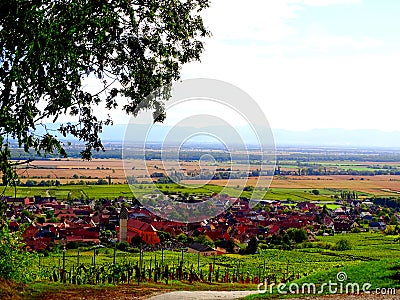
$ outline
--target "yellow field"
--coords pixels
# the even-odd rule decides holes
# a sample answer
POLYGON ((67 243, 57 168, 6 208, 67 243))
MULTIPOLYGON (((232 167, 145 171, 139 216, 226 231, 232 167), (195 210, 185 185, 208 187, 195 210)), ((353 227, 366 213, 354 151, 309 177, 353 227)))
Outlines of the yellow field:
MULTIPOLYGON (((155 172, 171 171, 172 169, 179 170, 193 171, 200 168, 197 162, 180 162, 179 166, 176 162, 167 161, 164 166, 161 160, 153 160, 144 162, 141 160, 130 160, 126 162, 124 167, 122 160, 114 159, 95 159, 91 161, 83 161, 79 159, 64 159, 62 160, 38 160, 31 163, 28 168, 21 167, 18 172, 23 182, 29 179, 41 180, 54 179, 58 179, 61 183, 65 183, 73 181, 86 180, 96 181, 99 178, 104 178, 111 177, 113 183, 126 183, 124 168, 128 170, 128 174, 134 176, 140 180, 150 180, 149 175, 155 172), (76 174, 78 179, 72 177, 76 174)), ((364 176, 337 175, 333 176, 276 176, 272 181, 270 188, 317 189, 345 189, 368 193, 370 194, 391 196, 400 195, 400 175, 364 176)), ((219 180, 213 180, 208 183, 223 186, 241 186, 250 185, 255 186, 258 179, 260 187, 267 186, 270 180, 267 178, 249 178, 247 179, 219 180)), ((184 180, 183 183, 188 184, 199 184, 199 181, 184 180)), ((244 170, 247 166, 235 166, 232 168, 244 170)), ((227 168, 232 167, 227 164, 225 165, 218 165, 218 167, 227 168)), ((210 165, 208 170, 212 171, 216 167, 210 165)))

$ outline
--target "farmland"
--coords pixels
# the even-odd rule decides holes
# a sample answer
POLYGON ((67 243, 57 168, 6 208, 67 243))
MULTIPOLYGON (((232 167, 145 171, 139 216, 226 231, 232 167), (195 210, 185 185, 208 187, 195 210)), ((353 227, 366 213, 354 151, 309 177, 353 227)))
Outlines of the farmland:
MULTIPOLYGON (((202 187, 184 187, 177 184, 138 184, 133 186, 134 194, 128 184, 115 184, 113 185, 63 185, 56 187, 33 187, 19 186, 15 189, 11 187, 5 189, 4 195, 8 196, 27 197, 31 197, 39 195, 44 197, 49 196, 55 197, 60 200, 69 199, 114 199, 120 196, 127 198, 138 197, 147 194, 151 194, 155 189, 172 194, 192 194, 208 196, 223 191, 233 196, 239 196, 248 197, 252 194, 233 187, 225 188, 219 185, 206 185, 202 187)), ((270 200, 312 201, 332 201, 334 195, 340 194, 339 189, 336 192, 328 189, 321 189, 319 195, 314 195, 311 188, 276 188, 274 187, 269 189, 264 198, 270 200)))
MULTIPOLYGON (((247 165, 241 159, 231 162, 220 160, 198 162, 195 158, 200 153, 190 154, 178 164, 172 158, 162 161, 156 157, 146 161, 132 157, 123 162, 119 159, 97 158, 87 162, 76 158, 62 159, 35 160, 27 166, 18 169, 21 185, 4 189, 4 195, 21 197, 50 196, 73 206, 73 199, 93 200, 140 197, 160 191, 165 194, 184 196, 194 195, 199 197, 225 193, 235 197, 240 196, 250 199, 254 190, 262 199, 283 201, 278 213, 289 212, 296 207, 296 202, 313 202, 320 207, 326 206, 330 211, 340 207, 341 192, 353 192, 361 202, 374 196, 385 197, 398 197, 400 193, 400 174, 396 174, 400 165, 395 161, 396 155, 348 154, 332 156, 315 153, 298 153, 294 151, 278 155, 275 177, 264 175, 257 167, 257 158, 247 165), (198 177, 201 172, 217 174, 207 179, 198 177), (179 180, 167 180, 166 174, 179 175, 179 180), (234 176, 226 179, 226 174, 234 176)), ((181 263, 187 277, 181 280, 171 277, 170 283, 177 287, 183 284, 192 284, 187 274, 195 273, 205 281, 219 282, 223 289, 227 289, 222 278, 225 273, 235 277, 264 278, 269 276, 278 282, 283 279, 292 282, 311 280, 319 281, 333 276, 340 270, 346 270, 351 280, 370 281, 376 286, 399 287, 396 270, 390 268, 399 264, 400 248, 398 237, 371 232, 319 236, 316 229, 313 235, 317 240, 294 245, 290 248, 272 246, 271 242, 258 233, 259 245, 256 254, 233 254, 210 256, 198 256, 178 249, 172 250, 144 252, 141 257, 137 249, 131 247, 130 252, 115 250, 115 265, 114 260, 114 248, 92 248, 88 246, 67 250, 63 259, 63 252, 49 252, 37 258, 31 271, 37 272, 37 279, 54 281, 54 276, 64 266, 68 274, 68 281, 76 281, 76 274, 82 275, 82 284, 109 281, 115 266, 120 272, 127 272, 140 263, 147 277, 141 284, 149 284, 148 280, 154 280, 154 267, 158 266, 169 267, 174 272, 181 263), (343 239, 351 245, 348 250, 337 250, 336 246, 343 239), (383 276, 370 276, 366 273, 374 269, 380 270, 383 276), (107 277, 94 278, 104 269, 107 277), (82 273, 83 266, 90 271, 82 273)), ((235 289, 254 288, 254 285, 235 286, 235 289)), ((362 222, 361 229, 367 229, 368 223, 362 222)), ((254 228, 262 231, 264 226, 254 228)), ((301 212, 300 216, 306 216, 306 212, 301 212)), ((123 201, 114 201, 118 205, 123 201)))
MULTIPOLYGON (((269 186, 270 190, 265 198, 273 200, 291 199, 295 201, 312 200, 330 200, 332 196, 343 190, 356 191, 360 198, 373 196, 398 196, 400 192, 400 153, 396 151, 384 151, 332 149, 278 149, 276 160, 262 161, 271 168, 276 165, 275 177, 258 173, 260 158, 256 153, 249 153, 252 159, 240 152, 233 154, 231 160, 221 151, 204 149, 200 150, 183 151, 178 160, 173 155, 173 151, 167 151, 162 161, 160 151, 146 151, 147 160, 139 159, 140 150, 136 150, 124 160, 117 158, 107 158, 115 152, 114 148, 98 154, 92 161, 83 161, 75 157, 80 151, 70 153, 72 157, 65 159, 56 158, 46 159, 37 159, 27 165, 21 165, 17 170, 22 184, 37 185, 51 185, 45 189, 26 189, 22 187, 17 188, 17 195, 47 194, 47 191, 61 200, 71 192, 73 197, 80 196, 88 198, 113 198, 119 196, 129 196, 131 192, 127 186, 127 175, 143 185, 142 189, 148 191, 155 188, 145 184, 155 181, 161 177, 153 177, 154 174, 169 175, 173 173, 180 173, 179 183, 189 190, 180 192, 192 192, 194 187, 200 187, 195 194, 206 194, 221 190, 217 186, 232 188, 231 192, 238 196, 238 190, 246 186, 257 186, 262 189, 269 186), (113 183, 107 187, 99 186, 91 187, 87 185, 97 183, 102 180, 106 183, 113 183), (317 198, 309 193, 315 188, 320 192, 317 198), (214 160, 202 160, 205 154, 213 156, 214 160), (55 183, 68 186, 60 188, 54 187, 55 183), (252 172, 255 176, 242 176, 252 172), (199 178, 199 173, 207 175, 199 178)), ((161 185, 161 189, 173 191, 179 189, 173 184, 168 187, 161 185)), ((134 193, 141 194, 141 190, 134 193)))
MULTIPOLYGON (((395 177, 391 176, 373 176, 362 180, 355 178, 351 179, 346 176, 323 178, 319 180, 308 176, 301 178, 275 178, 272 182, 270 187, 263 199, 273 200, 312 201, 332 201, 332 197, 340 194, 340 191, 345 190, 357 191, 360 198, 376 195, 377 196, 398 196, 400 189, 400 176, 395 177), (319 192, 318 196, 312 193, 316 188, 319 192)), ((67 184, 58 186, 17 186, 16 189, 9 187, 5 189, 5 195, 21 197, 31 197, 36 195, 47 196, 53 196, 60 200, 70 198, 96 199, 105 198, 112 199, 122 196, 128 198, 132 198, 133 194, 128 184, 94 185, 75 185, 67 184)), ((132 185, 135 196, 152 193, 157 188, 163 192, 174 193, 184 193, 202 195, 210 195, 214 193, 218 193, 223 190, 225 181, 219 180, 213 180, 211 183, 200 187, 196 186, 190 187, 190 182, 185 185, 181 185, 172 183, 168 184, 151 184, 149 183, 132 185)), ((241 195, 246 197, 250 194, 237 188, 236 182, 233 179, 230 187, 225 189, 224 192, 230 192, 235 196, 241 195)), ((253 182, 249 179, 248 185, 252 185, 253 182)))
MULTIPOLYGON (((337 272, 342 271, 346 272, 350 281, 360 283, 369 282, 374 287, 400 287, 399 281, 395 279, 396 269, 391 268, 400 263, 399 258, 400 244, 395 238, 378 233, 367 232, 356 234, 339 234, 334 236, 320 237, 314 242, 305 244, 292 250, 264 249, 253 255, 243 255, 233 254, 204 257, 182 251, 166 251, 144 252, 142 260, 143 269, 148 272, 157 265, 168 265, 173 269, 177 266, 182 264, 184 270, 203 274, 206 279, 212 264, 213 270, 211 280, 222 280, 223 274, 247 274, 253 277, 261 277, 276 276, 278 280, 291 277, 294 282, 320 282, 328 278, 335 279, 337 272), (351 244, 351 249, 342 251, 331 250, 326 246, 333 245, 344 238, 351 244), (377 276, 370 276, 378 272, 377 276)), ((78 250, 68 250, 65 255, 65 269, 74 271, 78 266, 83 264, 89 267, 95 265, 99 268, 112 265, 114 257, 114 249, 104 248, 82 248, 78 250), (96 256, 94 261, 94 251, 96 251, 96 256)), ((44 257, 40 257, 36 269, 48 270, 47 274, 51 274, 51 270, 58 270, 63 264, 63 255, 59 253, 44 257)), ((115 256, 116 264, 128 264, 133 266, 140 263, 140 254, 123 252, 117 250, 115 256)), ((235 289, 246 289, 251 287, 242 287, 238 284, 235 289)))

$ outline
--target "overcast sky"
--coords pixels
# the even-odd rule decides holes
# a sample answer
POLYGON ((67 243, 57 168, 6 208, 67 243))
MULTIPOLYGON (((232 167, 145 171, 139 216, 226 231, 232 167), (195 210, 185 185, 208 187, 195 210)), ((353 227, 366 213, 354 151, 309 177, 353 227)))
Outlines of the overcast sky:
POLYGON ((236 85, 248 93, 257 101, 264 111, 272 128, 296 130, 306 130, 316 128, 375 129, 389 131, 400 131, 400 0, 213 0, 209 9, 205 12, 204 19, 213 36, 207 40, 201 63, 192 63, 184 67, 182 73, 183 79, 201 77, 220 79, 236 85))

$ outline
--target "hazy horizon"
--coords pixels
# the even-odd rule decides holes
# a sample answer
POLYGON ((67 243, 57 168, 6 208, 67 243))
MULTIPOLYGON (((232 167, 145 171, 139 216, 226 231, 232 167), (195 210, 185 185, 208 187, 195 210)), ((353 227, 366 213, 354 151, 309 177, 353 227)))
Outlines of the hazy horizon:
MULTIPOLYGON (((306 146, 337 147, 341 148, 346 147, 379 148, 391 148, 395 149, 400 148, 400 131, 394 131, 390 132, 381 130, 371 129, 364 129, 354 130, 338 128, 325 128, 306 130, 292 130, 272 128, 272 132, 274 137, 276 147, 293 146, 306 146)), ((115 124, 111 126, 105 126, 100 136, 104 142, 123 142, 127 124, 115 124)), ((155 124, 149 133, 146 140, 149 144, 162 142, 172 128, 164 124, 155 124)), ((255 137, 249 126, 238 126, 234 128, 243 139, 246 144, 251 145, 256 144, 254 139, 255 137)), ((181 144, 183 140, 182 137, 188 136, 188 132, 193 131, 193 128, 176 126, 174 130, 176 137, 168 141, 177 144, 181 144)), ((201 128, 195 128, 199 131, 208 131, 212 129, 225 139, 234 138, 226 135, 223 127, 205 126, 201 128)), ((198 137, 197 140, 192 140, 191 144, 199 143, 208 144, 213 143, 213 140, 208 140, 205 138, 198 137)), ((70 141, 76 143, 77 139, 70 137, 64 138, 58 135, 63 141, 70 141)), ((136 124, 141 131, 147 125, 140 124, 136 124)), ((140 138, 130 140, 133 142, 139 142, 140 138)), ((42 131, 42 128, 38 128, 38 132, 42 131)))

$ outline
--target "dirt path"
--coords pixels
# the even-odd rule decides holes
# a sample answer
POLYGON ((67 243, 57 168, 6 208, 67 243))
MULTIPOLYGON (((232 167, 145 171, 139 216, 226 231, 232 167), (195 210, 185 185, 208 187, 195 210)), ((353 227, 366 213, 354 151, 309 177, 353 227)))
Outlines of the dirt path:
MULTIPOLYGON (((248 295, 258 293, 255 291, 228 291, 224 292, 216 291, 176 291, 163 294, 152 296, 147 299, 152 300, 227 300, 240 299, 248 295)), ((291 300, 354 300, 358 299, 369 300, 396 300, 400 299, 400 292, 398 289, 395 295, 382 295, 370 294, 350 295, 342 294, 334 295, 309 297, 297 298, 288 298, 291 300)))
POLYGON ((317 297, 292 298, 290 299, 293 300, 354 300, 358 299, 369 300, 398 300, 400 297, 400 291, 398 290, 397 290, 395 295, 384 295, 370 294, 348 295, 344 294, 346 295, 341 294, 325 296, 317 297))
POLYGON ((229 300, 240 299, 248 295, 257 293, 257 291, 176 291, 168 293, 154 296, 147 299, 152 300, 229 300))

